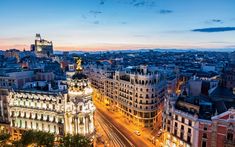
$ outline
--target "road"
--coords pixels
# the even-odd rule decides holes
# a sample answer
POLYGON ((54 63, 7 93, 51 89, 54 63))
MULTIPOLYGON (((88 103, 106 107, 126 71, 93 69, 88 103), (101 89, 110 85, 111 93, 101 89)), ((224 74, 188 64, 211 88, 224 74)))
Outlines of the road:
POLYGON ((130 147, 134 146, 118 129, 103 115, 98 111, 96 111, 96 115, 95 116, 97 123, 99 123, 99 124, 102 128, 108 137, 109 139, 109 144, 110 146, 119 147, 130 147))
POLYGON ((142 142, 143 136, 138 136, 126 128, 125 124, 121 124, 115 120, 112 116, 104 111, 98 107, 97 106, 96 113, 96 117, 95 119, 97 120, 108 135, 109 138, 111 142, 110 146, 112 143, 114 147, 115 146, 124 146, 131 147, 129 146, 142 147, 146 147, 151 145, 147 144, 143 141, 142 142))

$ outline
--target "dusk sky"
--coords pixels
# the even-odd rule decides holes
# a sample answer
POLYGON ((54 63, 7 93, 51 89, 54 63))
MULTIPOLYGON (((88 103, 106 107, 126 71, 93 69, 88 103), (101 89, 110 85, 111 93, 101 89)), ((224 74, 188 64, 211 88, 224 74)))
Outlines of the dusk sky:
POLYGON ((0 0, 0 49, 16 48, 29 50, 30 44, 34 43, 35 34, 40 33, 42 38, 53 41, 55 50, 101 50, 124 49, 155 48, 235 48, 235 0, 0 0))

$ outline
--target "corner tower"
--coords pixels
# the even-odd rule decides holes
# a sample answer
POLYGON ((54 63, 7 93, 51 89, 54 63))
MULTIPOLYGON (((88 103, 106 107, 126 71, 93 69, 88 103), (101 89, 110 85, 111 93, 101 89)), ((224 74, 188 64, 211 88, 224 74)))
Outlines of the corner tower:
POLYGON ((68 79, 68 95, 65 110, 66 108, 65 119, 65 132, 68 134, 81 134, 87 136, 91 136, 94 132, 94 115, 95 107, 92 101, 92 89, 90 86, 87 76, 82 73, 81 58, 77 59, 77 65, 76 72, 69 78, 68 79))

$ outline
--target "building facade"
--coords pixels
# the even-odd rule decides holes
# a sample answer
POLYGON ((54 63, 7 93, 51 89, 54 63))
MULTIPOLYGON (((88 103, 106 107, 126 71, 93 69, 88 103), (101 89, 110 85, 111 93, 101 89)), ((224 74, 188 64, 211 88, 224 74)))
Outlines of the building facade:
POLYGON ((0 76, 0 88, 1 88, 12 89, 10 88, 18 89, 22 88, 25 83, 28 82, 32 81, 34 78, 34 72, 32 71, 22 71, 18 72, 14 72, 6 73, 0 76))
POLYGON ((95 106, 93 105, 92 98, 92 89, 89 84, 87 77, 84 74, 80 73, 75 73, 69 81, 68 79, 68 87, 69 87, 68 91, 68 95, 67 104, 65 108, 65 132, 69 133, 70 134, 78 134, 89 135, 93 133, 94 133, 94 116, 95 106))
POLYGON ((234 118, 235 109, 231 106, 234 106, 235 102, 235 95, 228 89, 221 87, 216 87, 216 89, 212 87, 209 91, 213 90, 209 96, 202 95, 192 96, 188 96, 185 89, 180 96, 170 96, 165 99, 163 116, 164 144, 169 147, 174 146, 191 147, 230 147, 235 146, 235 116, 234 118))
POLYGON ((31 47, 31 51, 34 51, 38 57, 48 57, 53 54, 53 45, 52 41, 49 41, 42 39, 40 34, 36 34, 35 44, 32 44, 31 47))
POLYGON ((162 74, 154 67, 139 66, 135 67, 126 68, 123 70, 118 71, 104 70, 97 68, 90 68, 88 72, 89 77, 92 85, 96 91, 95 96, 101 101, 120 111, 129 121, 141 127, 154 128, 161 128, 161 115, 163 103, 164 98, 166 89, 166 82, 162 74))
POLYGON ((0 123, 7 124, 9 123, 8 112, 8 102, 7 100, 9 92, 8 89, 0 88, 0 123))
POLYGON ((90 86, 89 82, 86 76, 81 73, 81 71, 76 71, 71 78, 68 78, 67 82, 55 81, 48 82, 44 81, 40 81, 30 82, 25 84, 23 89, 19 90, 11 90, 8 97, 9 104, 9 108, 8 112, 9 114, 10 130, 13 135, 14 139, 19 138, 22 133, 22 131, 31 129, 49 132, 57 135, 72 134, 81 134, 87 136, 93 135, 94 131, 94 122, 93 117, 95 109, 92 100, 92 90, 90 86))
POLYGON ((11 91, 9 95, 9 117, 10 125, 13 136, 17 139, 23 130, 28 130, 30 129, 44 131, 61 135, 65 134, 64 133, 64 127, 63 129, 64 119, 63 113, 64 111, 65 95, 52 92, 32 91, 21 90, 17 91, 11 91))
MULTIPOLYGON (((163 135, 166 146, 170 146, 168 147, 174 146, 189 147, 194 145, 197 141, 198 132, 196 128, 197 128, 197 123, 198 117, 195 115, 193 115, 184 111, 178 110, 175 108, 175 104, 177 100, 178 99, 174 96, 169 96, 166 100, 165 98, 163 117, 163 129, 165 132, 163 135)), ((191 105, 189 106, 191 110, 198 111, 198 107, 191 105)))

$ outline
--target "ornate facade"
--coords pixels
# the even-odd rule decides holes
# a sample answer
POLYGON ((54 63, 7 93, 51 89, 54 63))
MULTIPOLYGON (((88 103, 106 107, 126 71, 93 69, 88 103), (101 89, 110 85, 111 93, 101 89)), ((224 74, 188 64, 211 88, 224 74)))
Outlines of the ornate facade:
POLYGON ((93 67, 86 68, 92 85, 95 90, 94 97, 98 99, 102 102, 106 103, 106 105, 110 105, 110 107, 120 111, 129 121, 140 127, 153 128, 161 129, 161 123, 162 118, 161 117, 163 102, 165 96, 166 86, 166 82, 162 73, 157 70, 156 67, 150 67, 144 66, 132 67, 119 71, 111 71, 93 67))
MULTIPOLYGON (((94 121, 93 116, 95 109, 95 108, 92 101, 92 89, 89 84, 87 77, 83 74, 81 72, 77 71, 69 80, 68 78, 68 87, 69 87, 68 91, 68 95, 67 104, 65 110, 65 132, 72 134, 79 134, 88 135, 93 133, 94 131, 94 121)), ((82 68, 77 67, 77 70, 82 68)))
POLYGON ((13 135, 17 139, 21 133, 19 132, 21 131, 30 129, 44 131, 56 134, 56 135, 73 134, 80 134, 88 136, 92 135, 94 132, 94 125, 93 116, 95 109, 92 100, 92 91, 87 78, 80 70, 75 72, 72 77, 67 80, 65 85, 59 81, 53 83, 42 81, 27 83, 25 89, 21 90, 14 90, 10 91, 8 99, 9 105, 9 117, 10 125, 13 135))
POLYGON ((18 130, 26 130, 30 129, 44 131, 57 134, 63 135, 64 133, 63 125, 64 123, 64 111, 65 97, 66 95, 59 93, 50 92, 34 91, 18 90, 20 91, 11 91, 9 97, 9 107, 10 121, 10 125, 12 129, 12 132, 17 139, 17 134, 19 134, 18 130))

